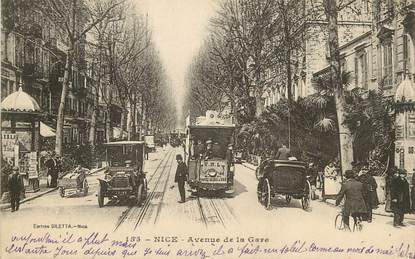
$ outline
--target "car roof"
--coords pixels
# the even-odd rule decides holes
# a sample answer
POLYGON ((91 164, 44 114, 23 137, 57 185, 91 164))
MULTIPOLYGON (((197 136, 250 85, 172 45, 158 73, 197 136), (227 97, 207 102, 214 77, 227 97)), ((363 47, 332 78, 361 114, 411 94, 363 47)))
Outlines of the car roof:
POLYGON ((144 144, 144 141, 117 141, 115 142, 110 142, 104 143, 104 145, 109 146, 126 145, 140 145, 144 144))
POLYGON ((281 166, 291 166, 289 165, 296 166, 301 166, 306 167, 307 165, 307 163, 301 161, 295 160, 282 160, 269 159, 264 161, 264 162, 269 163, 273 163, 274 165, 281 166))

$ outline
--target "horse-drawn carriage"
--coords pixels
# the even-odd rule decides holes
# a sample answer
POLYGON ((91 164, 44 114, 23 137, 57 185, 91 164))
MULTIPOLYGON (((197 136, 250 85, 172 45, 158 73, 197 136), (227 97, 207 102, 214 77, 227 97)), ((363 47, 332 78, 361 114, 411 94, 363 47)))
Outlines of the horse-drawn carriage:
POLYGON ((279 160, 268 159, 262 162, 256 171, 256 176, 258 180, 257 192, 258 200, 266 209, 270 208, 272 198, 278 195, 285 195, 286 202, 289 204, 292 198, 301 199, 302 207, 304 210, 309 209, 311 197, 311 186, 308 179, 307 168, 307 164, 299 161, 279 160))

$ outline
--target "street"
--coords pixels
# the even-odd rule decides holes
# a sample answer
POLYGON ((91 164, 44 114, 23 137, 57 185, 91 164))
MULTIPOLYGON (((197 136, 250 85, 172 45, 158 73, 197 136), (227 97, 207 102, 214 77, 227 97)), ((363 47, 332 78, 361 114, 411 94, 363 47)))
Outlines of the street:
POLYGON ((52 192, 21 205, 21 209, 17 212, 11 213, 10 209, 2 211, 2 224, 3 232, 6 236, 18 229, 23 230, 40 228, 44 225, 56 224, 60 227, 65 228, 64 224, 81 225, 89 229, 101 229, 108 233, 151 235, 159 232, 166 234, 171 230, 175 230, 175 235, 196 233, 220 233, 225 234, 238 233, 242 230, 246 233, 260 233, 264 237, 291 239, 295 240, 299 238, 325 241, 329 236, 331 240, 340 240, 349 238, 374 241, 373 236, 380 236, 384 239, 395 240, 404 240, 413 233, 415 220, 405 220, 406 227, 398 228, 392 227, 392 217, 375 215, 372 223, 364 223, 363 231, 359 233, 348 233, 334 229, 334 220, 340 208, 318 200, 312 201, 310 209, 306 211, 301 208, 301 202, 294 199, 287 205, 284 197, 278 197, 272 201, 272 209, 267 210, 257 201, 256 192, 257 181, 253 171, 240 164, 236 165, 235 188, 234 194, 227 194, 220 197, 194 197, 187 191, 186 202, 182 204, 178 203, 179 197, 177 187, 174 183, 174 175, 176 167, 175 155, 183 150, 171 148, 165 151, 158 149, 158 153, 151 153, 149 158, 146 162, 145 169, 148 181, 148 196, 141 206, 131 206, 126 202, 110 201, 106 200, 103 208, 98 207, 96 194, 97 188, 97 178, 103 176, 103 172, 88 176, 90 190, 87 196, 61 198, 57 191, 52 192))

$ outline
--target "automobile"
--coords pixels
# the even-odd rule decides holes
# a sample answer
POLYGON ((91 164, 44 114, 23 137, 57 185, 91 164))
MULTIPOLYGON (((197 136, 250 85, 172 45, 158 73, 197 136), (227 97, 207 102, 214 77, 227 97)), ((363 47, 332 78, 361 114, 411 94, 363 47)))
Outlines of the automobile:
POLYGON ((84 196, 86 196, 88 193, 89 188, 87 178, 86 180, 86 175, 89 171, 89 169, 79 166, 76 168, 71 172, 67 174, 58 181, 58 185, 59 195, 62 197, 66 197, 80 194, 84 196))
POLYGON ((106 153, 107 168, 105 170, 103 178, 98 178, 99 183, 97 195, 99 208, 104 206, 105 198, 121 200, 134 200, 138 206, 147 198, 147 184, 146 175, 143 170, 144 166, 145 144, 143 141, 119 141, 104 144, 106 153))
POLYGON ((271 200, 278 195, 283 195, 288 205, 292 198, 301 199, 302 207, 305 211, 310 207, 311 193, 311 187, 310 182, 308 179, 307 164, 303 162, 294 160, 282 160, 268 159, 261 162, 255 173, 258 180, 257 193, 258 201, 268 210, 271 206, 271 200))

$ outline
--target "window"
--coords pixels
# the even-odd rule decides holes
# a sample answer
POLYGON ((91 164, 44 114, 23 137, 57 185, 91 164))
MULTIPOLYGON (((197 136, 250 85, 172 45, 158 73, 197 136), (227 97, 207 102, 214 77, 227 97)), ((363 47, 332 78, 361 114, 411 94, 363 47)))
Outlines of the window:
POLYGON ((392 46, 391 41, 386 41, 382 47, 383 53, 383 63, 382 61, 383 69, 382 77, 383 81, 383 86, 384 88, 388 88, 392 87, 392 82, 393 84, 392 77, 392 46))
POLYGON ((366 51, 362 50, 356 52, 355 63, 355 86, 358 87, 365 89, 368 89, 368 67, 367 56, 366 51))
POLYGON ((414 112, 410 112, 409 114, 408 112, 408 137, 415 137, 415 114, 414 112))

